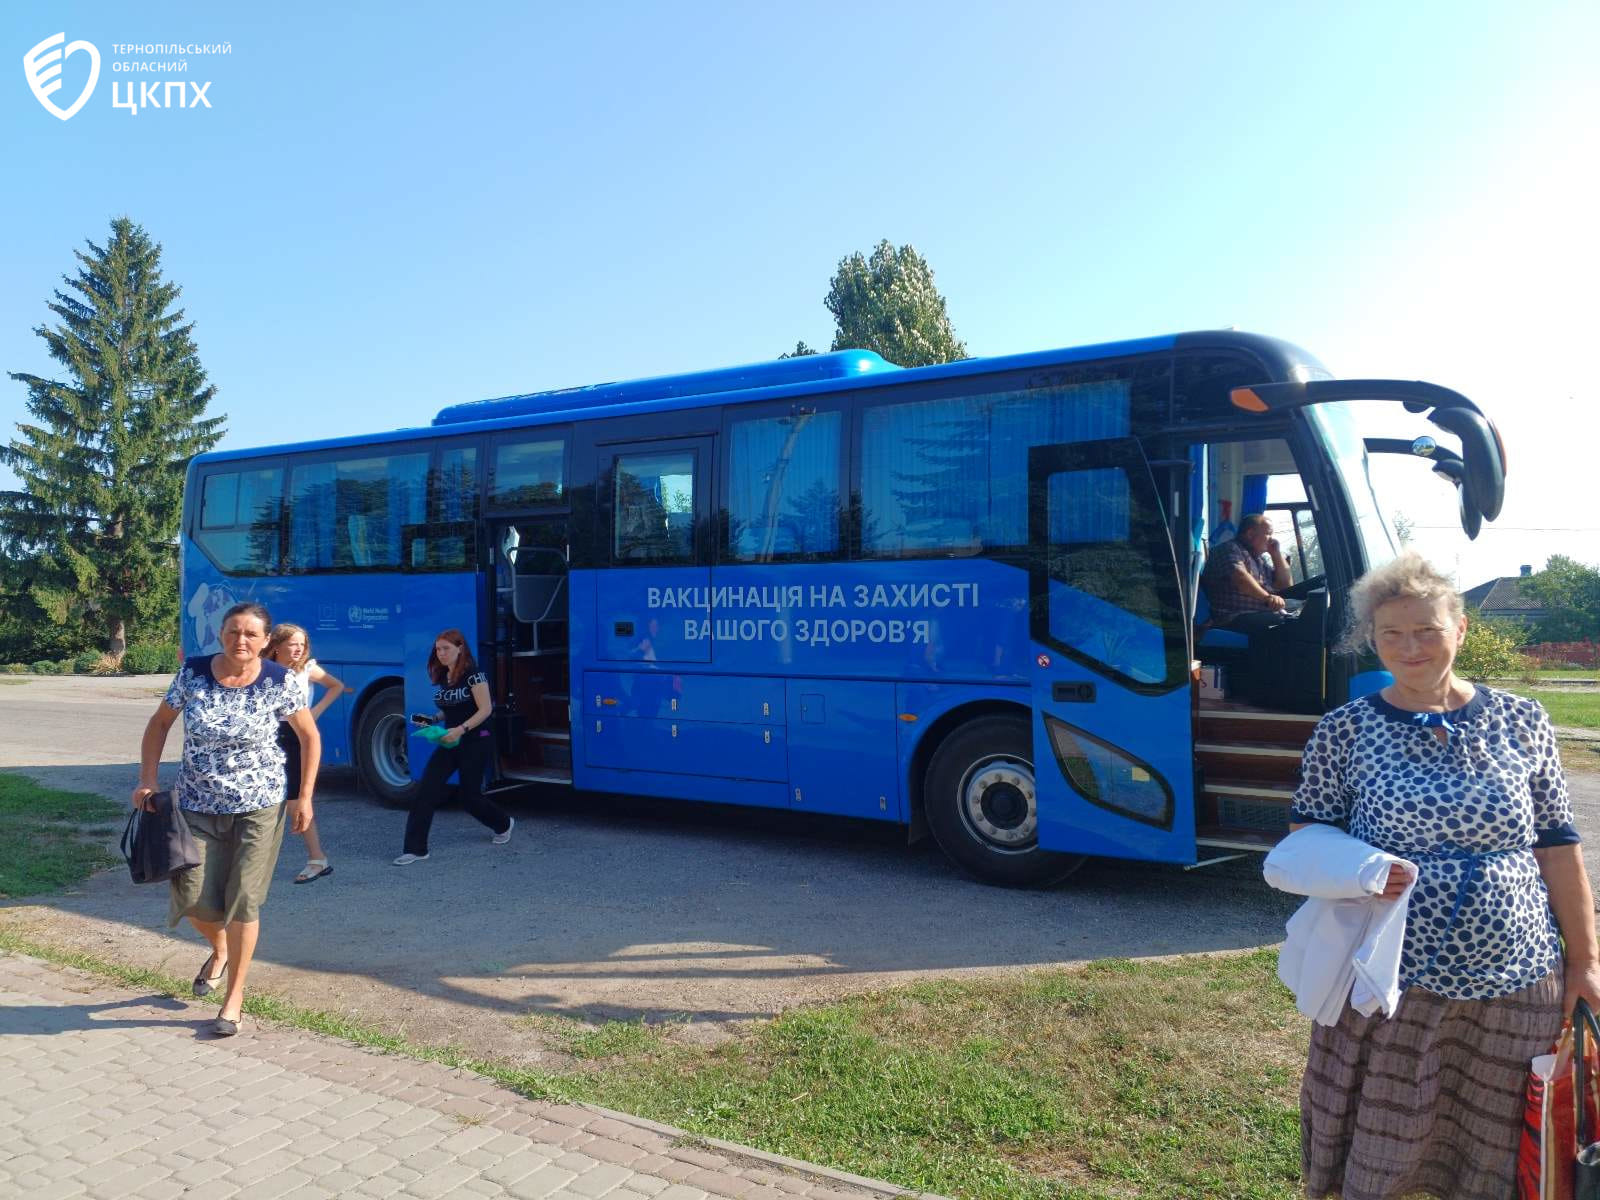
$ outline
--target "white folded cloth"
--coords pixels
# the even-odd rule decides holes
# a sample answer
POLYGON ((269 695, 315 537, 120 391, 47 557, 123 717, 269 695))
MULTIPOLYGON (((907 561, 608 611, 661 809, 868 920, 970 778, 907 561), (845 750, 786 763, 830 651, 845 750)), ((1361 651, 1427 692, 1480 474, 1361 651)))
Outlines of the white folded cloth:
POLYGON ((1363 842, 1328 824, 1310 824, 1290 834, 1268 854, 1263 868, 1266 881, 1277 889, 1311 897, 1288 921, 1277 974, 1296 996, 1297 1009, 1321 1025, 1335 1025, 1347 1000, 1364 1016, 1380 1010, 1392 1018, 1400 1000, 1399 969, 1409 900, 1417 878, 1417 866, 1363 842), (1401 896, 1392 902, 1379 899, 1391 866, 1399 863, 1407 869, 1411 879, 1401 896))

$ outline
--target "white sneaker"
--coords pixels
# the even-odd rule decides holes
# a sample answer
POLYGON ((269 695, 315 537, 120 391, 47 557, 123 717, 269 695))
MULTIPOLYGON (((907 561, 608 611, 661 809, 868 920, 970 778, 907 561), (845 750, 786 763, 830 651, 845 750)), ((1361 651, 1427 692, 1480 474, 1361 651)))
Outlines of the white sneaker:
POLYGON ((393 865, 403 866, 410 865, 417 862, 425 861, 429 858, 429 854, 417 855, 409 853, 404 853, 393 860, 393 865))
POLYGON ((506 831, 502 833, 494 835, 491 840, 493 845, 502 845, 507 844, 511 840, 515 825, 514 818, 507 817, 510 822, 506 831))

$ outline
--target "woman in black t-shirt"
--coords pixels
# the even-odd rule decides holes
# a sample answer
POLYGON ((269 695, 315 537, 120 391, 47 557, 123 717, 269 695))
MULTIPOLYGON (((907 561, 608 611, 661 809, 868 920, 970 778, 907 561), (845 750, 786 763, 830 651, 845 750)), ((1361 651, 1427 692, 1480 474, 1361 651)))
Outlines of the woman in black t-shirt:
POLYGON ((510 841, 515 821, 480 793, 493 739, 487 724, 493 706, 486 674, 478 668, 460 630, 448 629, 438 634, 426 668, 435 688, 436 718, 447 728, 427 764, 407 820, 402 854, 393 861, 402 867, 429 858, 428 837, 435 811, 442 800, 445 786, 452 773, 459 773, 459 795, 464 809, 493 832, 492 843, 500 846, 510 841))

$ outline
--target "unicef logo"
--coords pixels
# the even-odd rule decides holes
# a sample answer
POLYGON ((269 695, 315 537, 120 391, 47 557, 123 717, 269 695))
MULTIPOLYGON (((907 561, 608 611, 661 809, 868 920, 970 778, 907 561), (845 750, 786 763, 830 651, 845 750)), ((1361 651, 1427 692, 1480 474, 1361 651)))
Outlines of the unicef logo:
POLYGON ((24 73, 30 89, 45 109, 65 122, 75 115, 89 99, 97 83, 101 67, 100 51, 91 43, 84 40, 73 41, 62 49, 58 49, 66 39, 63 31, 38 43, 23 56, 24 73), (70 106, 64 109, 51 98, 62 86, 61 74, 66 59, 81 50, 90 56, 90 73, 82 92, 70 106))

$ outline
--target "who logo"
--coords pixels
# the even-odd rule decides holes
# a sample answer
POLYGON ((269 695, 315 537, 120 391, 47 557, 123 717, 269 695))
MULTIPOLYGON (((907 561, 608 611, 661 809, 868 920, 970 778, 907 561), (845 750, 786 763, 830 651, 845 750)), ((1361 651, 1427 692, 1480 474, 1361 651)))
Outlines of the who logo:
POLYGON ((34 95, 46 109, 61 120, 66 121, 76 114, 88 100, 96 85, 102 62, 98 49, 88 41, 78 40, 59 48, 65 41, 65 32, 60 32, 38 43, 23 56, 23 67, 26 80, 34 95), (66 59, 78 51, 86 51, 90 58, 90 73, 82 92, 70 106, 63 109, 50 97, 62 87, 61 75, 66 59))

